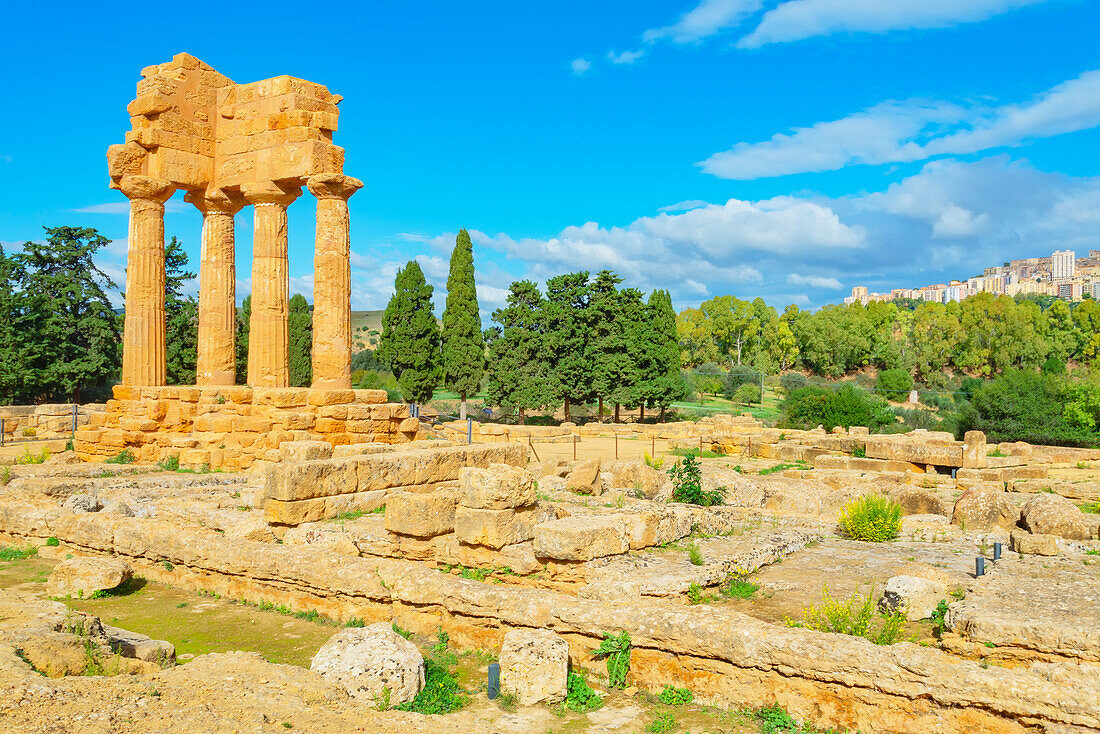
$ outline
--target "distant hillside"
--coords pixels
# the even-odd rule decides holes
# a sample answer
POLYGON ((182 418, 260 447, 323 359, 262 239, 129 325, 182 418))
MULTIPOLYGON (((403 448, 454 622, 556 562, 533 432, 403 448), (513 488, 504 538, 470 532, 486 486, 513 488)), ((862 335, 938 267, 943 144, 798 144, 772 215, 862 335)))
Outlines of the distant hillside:
POLYGON ((374 310, 370 311, 351 311, 352 343, 353 352, 365 349, 373 349, 377 347, 377 341, 381 332, 381 324, 384 310, 374 310))

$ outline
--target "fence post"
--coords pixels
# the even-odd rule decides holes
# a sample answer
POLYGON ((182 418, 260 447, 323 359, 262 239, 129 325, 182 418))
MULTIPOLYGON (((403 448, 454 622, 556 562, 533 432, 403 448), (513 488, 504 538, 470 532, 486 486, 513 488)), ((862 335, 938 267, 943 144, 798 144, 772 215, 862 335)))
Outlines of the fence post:
POLYGON ((618 436, 617 431, 614 436, 615 454, 615 459, 617 460, 619 459, 618 440, 618 436))
POLYGON ((572 436, 573 440, 572 442, 573 446, 573 460, 576 461, 577 455, 577 440, 578 436, 575 434, 572 436))
POLYGON ((77 429, 78 415, 78 405, 74 402, 72 413, 72 438, 75 442, 75 433, 77 429))
POLYGON ((4 446, 5 436, 5 419, 0 418, 0 447, 4 446))
POLYGON ((472 418, 467 418, 467 441, 468 445, 472 445, 472 418))

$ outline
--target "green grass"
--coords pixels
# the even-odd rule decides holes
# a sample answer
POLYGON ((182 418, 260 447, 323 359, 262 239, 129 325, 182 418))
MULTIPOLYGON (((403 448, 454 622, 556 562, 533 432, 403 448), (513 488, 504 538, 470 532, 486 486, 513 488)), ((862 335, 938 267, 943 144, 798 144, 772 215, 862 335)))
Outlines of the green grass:
POLYGON ((1084 503, 1079 506, 1082 511, 1088 513, 1096 514, 1100 514, 1100 500, 1089 503, 1084 503))
POLYGON ((805 471, 811 470, 814 468, 804 461, 800 460, 794 463, 784 462, 776 464, 771 467, 759 470, 759 475, 768 475, 784 471, 790 469, 795 469, 805 471))
POLYGON ((726 598, 747 599, 751 599, 759 589, 759 585, 748 580, 747 574, 739 573, 729 573, 724 581, 719 587, 719 593, 726 598))
POLYGON ((691 543, 688 547, 689 560, 692 565, 697 566, 703 565, 704 561, 701 549, 699 547, 697 543, 691 543))
POLYGON ((7 547, 0 547, 0 561, 6 561, 23 560, 37 556, 39 549, 29 546, 22 548, 12 546, 7 547))
POLYGON ((682 457, 703 458, 722 458, 725 454, 709 450, 702 450, 695 448, 686 449, 682 448, 675 448, 670 450, 666 453, 673 455, 682 457))
POLYGON ((133 463, 137 459, 129 449, 123 449, 120 453, 111 458, 105 459, 103 463, 124 465, 133 463))
POLYGON ((864 597, 857 593, 846 600, 839 600, 833 597, 825 585, 820 605, 809 604, 803 607, 801 620, 785 619, 787 626, 862 637, 880 645, 891 645, 901 640, 901 627, 906 618, 903 611, 888 615, 878 614, 876 600, 872 589, 864 597))
POLYGON ((644 731, 648 734, 673 734, 679 726, 674 715, 670 712, 665 712, 660 714, 651 722, 646 727, 644 731))
POLYGON ((683 706, 693 703, 693 694, 689 689, 675 687, 667 684, 658 697, 661 702, 670 706, 683 706))

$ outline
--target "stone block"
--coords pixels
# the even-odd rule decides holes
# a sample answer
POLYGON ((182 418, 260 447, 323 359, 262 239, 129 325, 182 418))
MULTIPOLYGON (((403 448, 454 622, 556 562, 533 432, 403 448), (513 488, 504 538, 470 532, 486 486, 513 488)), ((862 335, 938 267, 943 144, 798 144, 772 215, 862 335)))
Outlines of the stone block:
POLYGON ((403 492, 390 495, 387 499, 385 527, 390 532, 419 537, 429 537, 454 532, 458 494, 456 490, 438 490, 424 493, 403 492))
POLYGON ((1020 514, 1024 526, 1030 531, 1037 534, 1053 535, 1072 540, 1089 540, 1090 532, 1084 513, 1072 502, 1056 494, 1041 493, 1026 502, 1020 514))
POLYGON ((569 561, 586 561, 595 558, 624 553, 630 549, 629 535, 623 521, 618 518, 602 516, 570 516, 536 525, 534 536, 535 553, 537 557, 569 561))
POLYGON ((425 685, 425 666, 423 658, 417 647, 393 631, 391 623, 377 623, 364 628, 347 628, 333 635, 318 651, 311 661, 310 669, 345 689, 351 697, 372 706, 384 699, 395 705, 412 702, 425 685))
POLYGON ((342 405, 354 402, 355 398, 355 394, 353 390, 347 389, 311 389, 308 394, 308 404, 314 406, 329 406, 342 405))
POLYGON ((601 464, 599 458, 578 461, 574 468, 566 477, 566 490, 583 494, 598 495, 602 494, 603 487, 600 475, 601 464))
POLYGON ((287 461, 307 461, 330 458, 333 451, 332 445, 324 441, 293 441, 280 443, 279 450, 281 459, 287 461))
POLYGON ((264 504, 264 513, 265 519, 268 523, 278 525, 298 525, 308 522, 314 522, 326 518, 327 498, 322 498, 288 501, 266 498, 264 504))
POLYGON ((55 566, 47 579, 44 591, 47 597, 62 596, 70 596, 74 598, 88 598, 97 591, 113 589, 132 577, 132 569, 126 561, 120 559, 104 557, 78 557, 64 560, 55 566))
POLYGON ((1020 513, 1005 496, 1004 491, 997 491, 982 487, 968 490, 957 500, 952 511, 951 522, 969 531, 985 531, 999 528, 1010 530, 1016 526, 1020 513))
POLYGON ((497 549, 532 539, 534 535, 534 527, 539 518, 539 514, 535 506, 529 506, 517 509, 477 509, 459 505, 456 509, 454 519, 454 532, 459 542, 497 549))
POLYGON ((905 612, 907 621, 916 621, 930 617, 937 607, 940 600, 945 598, 947 593, 946 586, 931 579, 913 576, 899 575, 888 579, 879 607, 885 612, 889 613, 900 610, 905 612))
POLYGON ((1018 529, 1012 531, 1010 538, 1011 550, 1023 555, 1055 556, 1059 555, 1058 539, 1055 535, 1035 534, 1018 529))
POLYGON ((569 658, 569 646, 565 639, 548 630, 512 630, 505 634, 500 655, 501 691, 514 695, 519 705, 528 706, 543 702, 551 704, 563 701, 567 693, 567 681, 569 658))
POLYGON ((537 499, 533 478, 528 470, 504 464, 493 464, 486 468, 461 468, 458 474, 462 505, 469 508, 500 510, 522 507, 534 504, 537 499))

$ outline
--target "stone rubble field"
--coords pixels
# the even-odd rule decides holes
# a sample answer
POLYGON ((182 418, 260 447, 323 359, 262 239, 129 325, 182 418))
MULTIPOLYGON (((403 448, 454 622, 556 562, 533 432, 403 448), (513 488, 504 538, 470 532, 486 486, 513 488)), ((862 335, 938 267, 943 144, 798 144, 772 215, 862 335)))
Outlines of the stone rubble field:
POLYGON ((647 462, 585 457, 576 461, 550 450, 485 432, 473 445, 437 439, 333 447, 322 441, 287 441, 246 472, 168 472, 163 465, 89 463, 61 454, 40 465, 7 467, 0 498, 0 622, 0 720, 13 731, 447 731, 770 732, 769 712, 781 708, 810 731, 1100 733, 1100 452, 987 443, 979 433, 960 443, 938 433, 870 437, 865 431, 782 431, 728 416, 676 428, 662 437, 683 454, 702 447, 702 491, 723 493, 712 507, 673 501, 672 454, 647 462), (850 503, 870 495, 887 498, 901 507, 900 533, 884 543, 852 540, 837 525, 850 503), (873 630, 894 620, 893 644, 814 628, 812 612, 852 601, 873 630), (462 707, 425 716, 424 704, 444 680, 455 680, 462 707), (593 653, 626 638, 629 667, 621 686, 613 679, 614 655, 593 653), (489 662, 500 662, 504 698, 491 701, 485 693, 489 662), (203 624, 217 629, 218 642, 191 650, 203 624), (603 703, 582 707, 577 679, 603 703), (691 691, 674 702, 667 689, 691 691))

